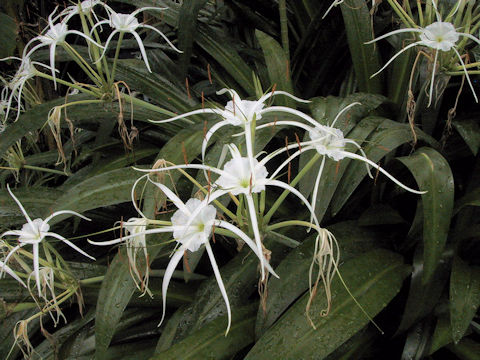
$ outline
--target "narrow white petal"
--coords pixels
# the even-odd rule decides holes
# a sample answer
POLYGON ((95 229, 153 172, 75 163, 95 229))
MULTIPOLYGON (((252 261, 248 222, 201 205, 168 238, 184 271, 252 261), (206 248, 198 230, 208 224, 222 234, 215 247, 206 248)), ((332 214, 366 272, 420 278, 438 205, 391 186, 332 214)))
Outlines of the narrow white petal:
POLYGON ((52 232, 47 232, 43 234, 46 236, 50 236, 62 241, 63 242, 81 254, 95 261, 95 258, 89 255, 81 249, 71 242, 60 235, 52 232))
POLYGON ((376 169, 382 173, 399 186, 408 191, 417 194, 424 194, 428 191, 421 191, 410 188, 403 184, 398 180, 381 167, 369 159, 354 153, 347 152, 343 152, 346 158, 347 157, 363 161, 369 164, 376 169))
POLYGON ((364 43, 366 44, 370 44, 374 42, 378 41, 390 36, 401 33, 410 32, 415 32, 420 33, 424 30, 421 29, 411 28, 405 28, 401 29, 395 30, 383 35, 376 38, 370 41, 364 43))
POLYGON ((478 103, 478 99, 476 94, 472 83, 471 82, 468 72, 464 63, 458 51, 454 46, 453 49, 457 56, 461 64, 465 74, 466 78, 476 102, 478 103))
POLYGON ((85 220, 90 221, 92 220, 84 216, 77 212, 68 210, 62 210, 53 213, 44 220, 44 223, 48 223, 53 217, 63 214, 70 214, 75 215, 85 220))
POLYGON ((318 172, 313 191, 311 203, 313 213, 310 218, 310 222, 314 221, 313 220, 313 214, 315 213, 316 199, 318 194, 318 190, 320 181, 322 175, 325 162, 325 156, 323 156, 322 159, 322 161, 318 172))
MULTIPOLYGON (((259 230, 258 225, 257 216, 252 196, 251 194, 246 194, 245 196, 247 200, 248 208, 249 212, 255 239, 258 251, 258 253, 263 254, 263 248, 262 244, 259 230)), ((264 271, 265 264, 264 257, 262 256, 260 257, 261 275, 261 281, 265 280, 265 269, 264 271)))
POLYGON ((11 276, 17 281, 25 287, 27 287, 26 285, 21 278, 17 276, 15 272, 1 261, 0 262, 0 276, 2 272, 6 272, 7 274, 11 276))
MULTIPOLYGON (((216 226, 224 228, 230 231, 242 239, 252 250, 259 259, 260 261, 260 257, 264 257, 263 253, 259 253, 257 246, 254 241, 251 240, 245 233, 235 226, 225 221, 221 220, 216 220, 216 226)), ((280 278, 275 272, 267 260, 264 258, 266 268, 271 274, 277 278, 280 278)))
POLYGON ((377 75, 381 72, 391 63, 399 56, 404 52, 411 48, 421 44, 423 43, 420 41, 408 45, 404 48, 397 52, 382 68, 372 75, 369 77, 371 78, 375 77, 377 75))
POLYGON ((168 119, 160 120, 149 120, 150 122, 155 123, 166 123, 180 119, 182 119, 192 115, 201 114, 213 113, 214 114, 219 114, 219 110, 207 108, 208 109, 200 109, 188 112, 168 119))
POLYGON ((227 335, 229 331, 231 324, 231 310, 227 293, 222 280, 217 263, 216 263, 214 255, 210 245, 208 241, 205 245, 208 255, 210 259, 211 263, 217 282, 226 305, 228 318, 228 323, 225 335, 227 335))
POLYGON ((434 78, 435 78, 436 65, 438 57, 438 50, 435 50, 434 64, 433 65, 431 81, 429 95, 429 101, 427 105, 428 108, 431 105, 433 97, 434 78))
POLYGON ((165 318, 166 308, 166 301, 168 286, 174 271, 182 257, 184 252, 184 248, 182 245, 174 254, 171 259, 165 271, 162 284, 162 300, 163 308, 162 317, 158 326, 160 326, 165 318))
POLYGON ((147 24, 140 25, 140 27, 142 27, 150 29, 158 33, 174 50, 180 53, 183 53, 183 51, 179 50, 166 36, 164 33, 152 26, 147 24))
POLYGON ((144 235, 154 234, 158 233, 173 232, 173 227, 168 226, 170 227, 165 227, 153 229, 149 229, 144 231, 129 235, 123 236, 119 238, 112 240, 97 242, 87 239, 87 241, 91 244, 100 246, 104 246, 117 244, 129 239, 144 235))
POLYGON ((20 201, 18 200, 10 189, 9 185, 7 183, 7 189, 9 193, 14 200, 16 202, 25 218, 32 228, 33 230, 35 227, 31 219, 24 208, 20 201))
MULTIPOLYGON (((260 114, 264 115, 262 114, 273 112, 283 112, 292 114, 304 119, 314 126, 318 125, 319 123, 311 117, 300 111, 283 106, 273 106, 266 109, 260 111, 260 114)), ((278 121, 277 124, 279 123, 278 121)))
POLYGON ((135 38, 137 42, 140 49, 141 54, 144 61, 146 65, 147 69, 150 73, 152 72, 150 67, 149 64, 145 48, 141 39, 137 32, 133 31, 131 33, 135 38))
POLYGON ((39 264, 39 251, 38 244, 33 244, 33 263, 35 278, 39 297, 41 297, 41 285, 40 281, 39 264))

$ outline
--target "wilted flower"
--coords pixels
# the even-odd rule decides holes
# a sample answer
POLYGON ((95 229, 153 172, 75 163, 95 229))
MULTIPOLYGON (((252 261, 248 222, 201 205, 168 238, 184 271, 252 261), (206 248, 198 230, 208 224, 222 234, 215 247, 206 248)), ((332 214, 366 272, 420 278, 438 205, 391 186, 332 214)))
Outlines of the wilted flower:
POLYGON ((90 220, 82 215, 73 211, 67 210, 63 210, 55 212, 49 216, 45 220, 39 219, 30 220, 31 219, 18 199, 14 196, 7 183, 7 189, 11 196, 17 204, 28 222, 23 225, 21 230, 13 230, 7 231, 0 235, 1 239, 5 236, 17 236, 19 244, 11 250, 4 260, 1 269, 6 271, 5 264, 7 264, 10 257, 18 250, 26 245, 32 245, 33 251, 33 263, 35 278, 39 296, 41 297, 41 284, 40 277, 39 254, 39 244, 47 237, 51 237, 60 240, 81 254, 93 260, 96 260, 61 235, 49 231, 50 227, 48 223, 53 217, 63 214, 72 214, 80 217, 86 220, 90 220))
POLYGON ((8 83, 2 90, 1 95, 1 99, 7 102, 5 113, 5 119, 7 119, 10 111, 13 99, 15 99, 17 103, 17 114, 15 120, 17 120, 20 114, 20 111, 22 107, 21 100, 23 89, 27 81, 37 75, 37 71, 34 66, 35 65, 41 66, 51 70, 52 71, 57 71, 51 67, 35 61, 31 61, 29 57, 19 58, 14 56, 0 59, 0 61, 3 61, 12 59, 21 61, 20 67, 8 83))

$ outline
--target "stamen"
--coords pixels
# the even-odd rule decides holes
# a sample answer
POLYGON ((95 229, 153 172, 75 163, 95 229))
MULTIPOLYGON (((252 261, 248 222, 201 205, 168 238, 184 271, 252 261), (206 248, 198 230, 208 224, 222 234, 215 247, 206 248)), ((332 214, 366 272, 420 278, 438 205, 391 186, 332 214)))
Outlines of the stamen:
POLYGON ((188 165, 188 158, 187 153, 184 142, 183 140, 181 143, 182 148, 182 152, 184 159, 185 166, 186 165, 188 165))
POLYGON ((212 78, 211 76, 210 65, 211 64, 207 63, 207 69, 208 79, 210 84, 213 84, 212 78))

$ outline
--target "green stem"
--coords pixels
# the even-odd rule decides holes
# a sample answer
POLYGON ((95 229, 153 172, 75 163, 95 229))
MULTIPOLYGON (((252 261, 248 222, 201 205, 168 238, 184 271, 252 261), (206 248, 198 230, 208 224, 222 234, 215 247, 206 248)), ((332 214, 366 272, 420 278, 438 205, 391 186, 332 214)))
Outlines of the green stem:
POLYGON ((114 81, 117 64, 119 54, 121 47, 121 43, 123 39, 124 33, 125 32, 120 32, 115 53, 112 69, 110 80, 110 82, 112 85, 114 81))
POLYGON ((72 58, 82 69, 89 78, 94 82, 96 86, 101 87, 102 83, 102 80, 100 76, 96 73, 94 69, 90 67, 90 66, 76 50, 67 43, 63 42, 62 46, 72 58))
MULTIPOLYGON (((95 92, 87 89, 86 88, 64 80, 56 78, 56 82, 71 88, 77 89, 83 93, 96 97, 100 96, 95 92)), ((37 71, 36 74, 38 76, 53 81, 53 77, 51 75, 41 72, 37 71)))
MULTIPOLYGON (((128 101, 130 101, 135 105, 139 106, 145 109, 153 111, 166 115, 170 117, 176 116, 177 114, 150 103, 147 102, 135 97, 133 97, 127 94, 123 93, 121 93, 122 98, 123 98, 128 101)), ((183 119, 191 124, 195 123, 194 122, 187 120, 189 119, 183 119)))
POLYGON ((289 47, 288 30, 288 21, 286 5, 286 0, 279 0, 279 8, 280 20, 281 32, 282 46, 286 56, 288 62, 290 59, 289 47))
POLYGON ((313 228, 319 231, 321 229, 317 229, 316 225, 312 223, 306 221, 296 220, 287 220, 289 221, 285 221, 273 224, 266 227, 266 231, 271 231, 285 227, 294 226, 301 226, 309 228, 313 228))
POLYGON ((80 280, 79 283, 81 285, 87 285, 102 282, 104 280, 104 276, 96 276, 98 277, 94 277, 86 279, 80 280))
MULTIPOLYGON (((451 72, 445 72, 445 74, 453 76, 458 75, 465 75, 465 72, 463 71, 455 71, 451 72)), ((480 70, 475 70, 473 71, 468 71, 468 74, 471 75, 476 75, 480 74, 480 70)))
POLYGON ((418 26, 398 3, 396 0, 388 0, 389 3, 393 9, 404 23, 406 26, 414 28, 418 28, 418 26))
POLYGON ((70 174, 63 171, 56 170, 54 169, 45 168, 29 165, 23 165, 22 167, 26 169, 37 171, 45 172, 62 175, 66 176, 70 176, 70 174))
MULTIPOLYGON (((297 175, 290 184, 293 188, 297 184, 310 169, 314 165, 321 155, 317 152, 297 175)), ((268 224, 271 218, 278 208, 282 203, 290 192, 288 190, 284 190, 284 192, 280 196, 275 202, 265 216, 263 220, 264 224, 268 224)))

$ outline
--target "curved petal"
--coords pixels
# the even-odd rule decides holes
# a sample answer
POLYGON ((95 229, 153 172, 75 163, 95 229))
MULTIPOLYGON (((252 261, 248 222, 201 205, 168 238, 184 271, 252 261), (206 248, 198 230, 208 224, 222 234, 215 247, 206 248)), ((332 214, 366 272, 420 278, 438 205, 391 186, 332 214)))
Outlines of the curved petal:
POLYGON ((34 244, 33 245, 33 252, 32 250, 33 256, 33 263, 35 278, 39 297, 41 297, 41 286, 39 268, 39 252, 38 243, 34 244))
POLYGON ((466 33, 458 33, 458 34, 466 37, 472 40, 478 44, 480 45, 480 40, 474 36, 470 34, 466 33))
POLYGON ((154 31, 160 35, 167 43, 169 45, 176 51, 180 53, 182 53, 184 52, 180 50, 175 46, 174 46, 172 42, 168 39, 164 33, 152 26, 147 24, 143 24, 138 27, 142 27, 147 28, 154 31))
POLYGON ((354 102, 345 107, 340 111, 338 113, 331 124, 330 127, 333 127, 341 115, 347 111, 352 107, 356 105, 361 105, 361 103, 359 102, 354 102))
POLYGON ((225 335, 227 335, 229 331, 231 324, 231 310, 227 293, 222 280, 217 263, 216 263, 214 255, 209 242, 208 241, 205 245, 216 279, 221 292, 222 296, 224 299, 226 305, 228 318, 228 323, 225 335))
MULTIPOLYGON (((251 240, 245 233, 235 226, 225 221, 221 220, 217 220, 215 224, 216 226, 224 228, 230 231, 236 235, 244 241, 252 250, 259 259, 261 256, 264 257, 263 253, 259 253, 257 246, 254 241, 251 240)), ((265 266, 270 273, 277 278, 280 278, 275 272, 265 257, 264 262, 265 266)))
POLYGON ((173 232, 173 227, 162 227, 164 228, 151 229, 140 232, 134 234, 123 236, 119 238, 113 240, 97 242, 87 239, 87 241, 91 244, 99 246, 105 246, 117 244, 129 239, 144 235, 154 234, 156 233, 173 232))
POLYGON ((44 223, 48 223, 53 217, 63 214, 70 214, 75 215, 85 220, 90 221, 92 220, 82 215, 77 212, 68 210, 62 210, 53 213, 44 220, 44 223))
POLYGON ((142 169, 134 167, 132 168, 134 169, 141 172, 159 172, 172 170, 179 169, 194 169, 211 171, 217 174, 222 175, 229 176, 229 174, 224 171, 214 167, 204 165, 194 164, 190 164, 186 165, 178 165, 161 168, 155 169, 142 169))
POLYGON ((382 68, 372 75, 369 77, 371 78, 375 77, 377 75, 381 72, 392 62, 399 56, 404 52, 413 47, 417 45, 423 44, 421 43, 423 42, 419 41, 408 45, 404 48, 399 51, 391 58, 389 60, 382 68))
POLYGON ((2 272, 5 272, 12 277, 21 284, 25 287, 27 287, 26 285, 20 277, 18 277, 14 271, 1 261, 0 262, 0 276, 2 272))
MULTIPOLYGON (((258 253, 263 254, 263 248, 260 235, 258 224, 257 216, 253 199, 251 194, 246 194, 245 196, 247 200, 248 208, 249 213, 256 244, 258 251, 258 253)), ((260 257, 261 275, 261 280, 264 281, 265 279, 265 269, 264 271, 265 264, 264 257, 262 256, 260 257)))
POLYGON ((149 120, 150 122, 155 123, 165 123, 173 121, 180 119, 182 119, 189 116, 198 114, 213 113, 219 115, 221 115, 220 114, 219 110, 213 109, 199 109, 197 110, 191 111, 171 118, 162 120, 149 120))
POLYGON ((412 193, 419 194, 421 195, 426 193, 428 191, 421 191, 410 188, 403 184, 398 180, 381 167, 372 161, 367 158, 353 153, 347 152, 342 152, 344 156, 352 159, 356 159, 367 163, 382 173, 386 176, 396 184, 406 190, 412 193))
POLYGON ((314 126, 317 126, 319 123, 315 120, 309 116, 304 113, 297 110, 293 109, 283 106, 273 106, 266 109, 260 111, 261 116, 262 115, 266 113, 278 111, 279 112, 283 112, 292 114, 297 116, 306 120, 314 126))
POLYGON ((7 184, 7 189, 9 193, 14 200, 16 202, 27 221, 30 225, 33 230, 35 227, 31 219, 24 208, 20 201, 18 200, 10 189, 9 184, 7 184))
POLYGON ((167 7, 162 8, 158 7, 142 7, 137 9, 130 14, 131 16, 135 16, 141 12, 149 10, 166 10, 169 8, 167 7))
MULTIPOLYGON (((44 236, 50 236, 62 241, 63 242, 81 254, 95 261, 96 259, 85 252, 74 244, 62 236, 58 234, 51 232, 46 232, 45 231, 44 236)), ((38 244, 34 244, 33 247, 38 246, 38 244)))
POLYGON ((311 103, 311 101, 309 100, 305 100, 297 97, 285 91, 280 91, 275 90, 273 93, 273 91, 269 92, 261 97, 258 101, 259 103, 263 103, 268 99, 273 96, 282 95, 286 96, 298 102, 305 103, 311 103))
POLYGON ((478 103, 478 99, 474 89, 473 84, 472 84, 467 70, 465 64, 462 59, 461 56, 458 51, 454 46, 453 49, 457 56, 461 64, 465 74, 466 78, 471 90, 476 102, 478 103))
POLYGON ((435 76, 436 67, 438 56, 438 51, 436 48, 435 53, 434 61, 433 65, 431 81, 429 95, 429 100, 427 106, 428 107, 431 105, 433 97, 434 80, 435 76))
POLYGON ((133 31, 131 32, 130 32, 135 38, 137 42, 140 49, 141 54, 147 68, 147 69, 150 73, 152 72, 149 64, 145 48, 141 39, 137 32, 133 31))
POLYGON ((390 36, 401 33, 410 32, 414 32, 419 33, 423 32, 423 29, 411 28, 405 28, 401 29, 395 30, 383 35, 376 38, 363 44, 371 44, 375 42, 383 39, 390 36))
POLYGON ((310 222, 314 221, 313 220, 313 214, 315 213, 316 199, 318 194, 318 190, 321 177, 321 176, 323 172, 325 161, 325 156, 323 156, 322 159, 317 177, 314 185, 311 203, 312 210, 313 212, 310 218, 310 222))
POLYGON ((178 250, 174 253, 165 271, 162 284, 162 300, 163 308, 162 317, 158 326, 160 326, 165 318, 166 308, 166 299, 168 287, 170 281, 174 271, 182 257, 185 249, 181 245, 178 250))
POLYGON ((190 214, 189 210, 177 195, 166 186, 163 184, 154 181, 149 178, 149 181, 161 189, 168 198, 173 202, 176 207, 186 214, 190 214))
MULTIPOLYGON (((102 60, 105 55, 108 48, 108 46, 114 35, 119 32, 118 30, 114 30, 109 36, 106 41, 104 49, 101 55, 94 63, 97 63, 102 60)), ((95 26, 99 24, 103 22, 101 22, 99 23, 98 22, 95 26)), ((92 29, 93 31, 93 28, 92 29)))

